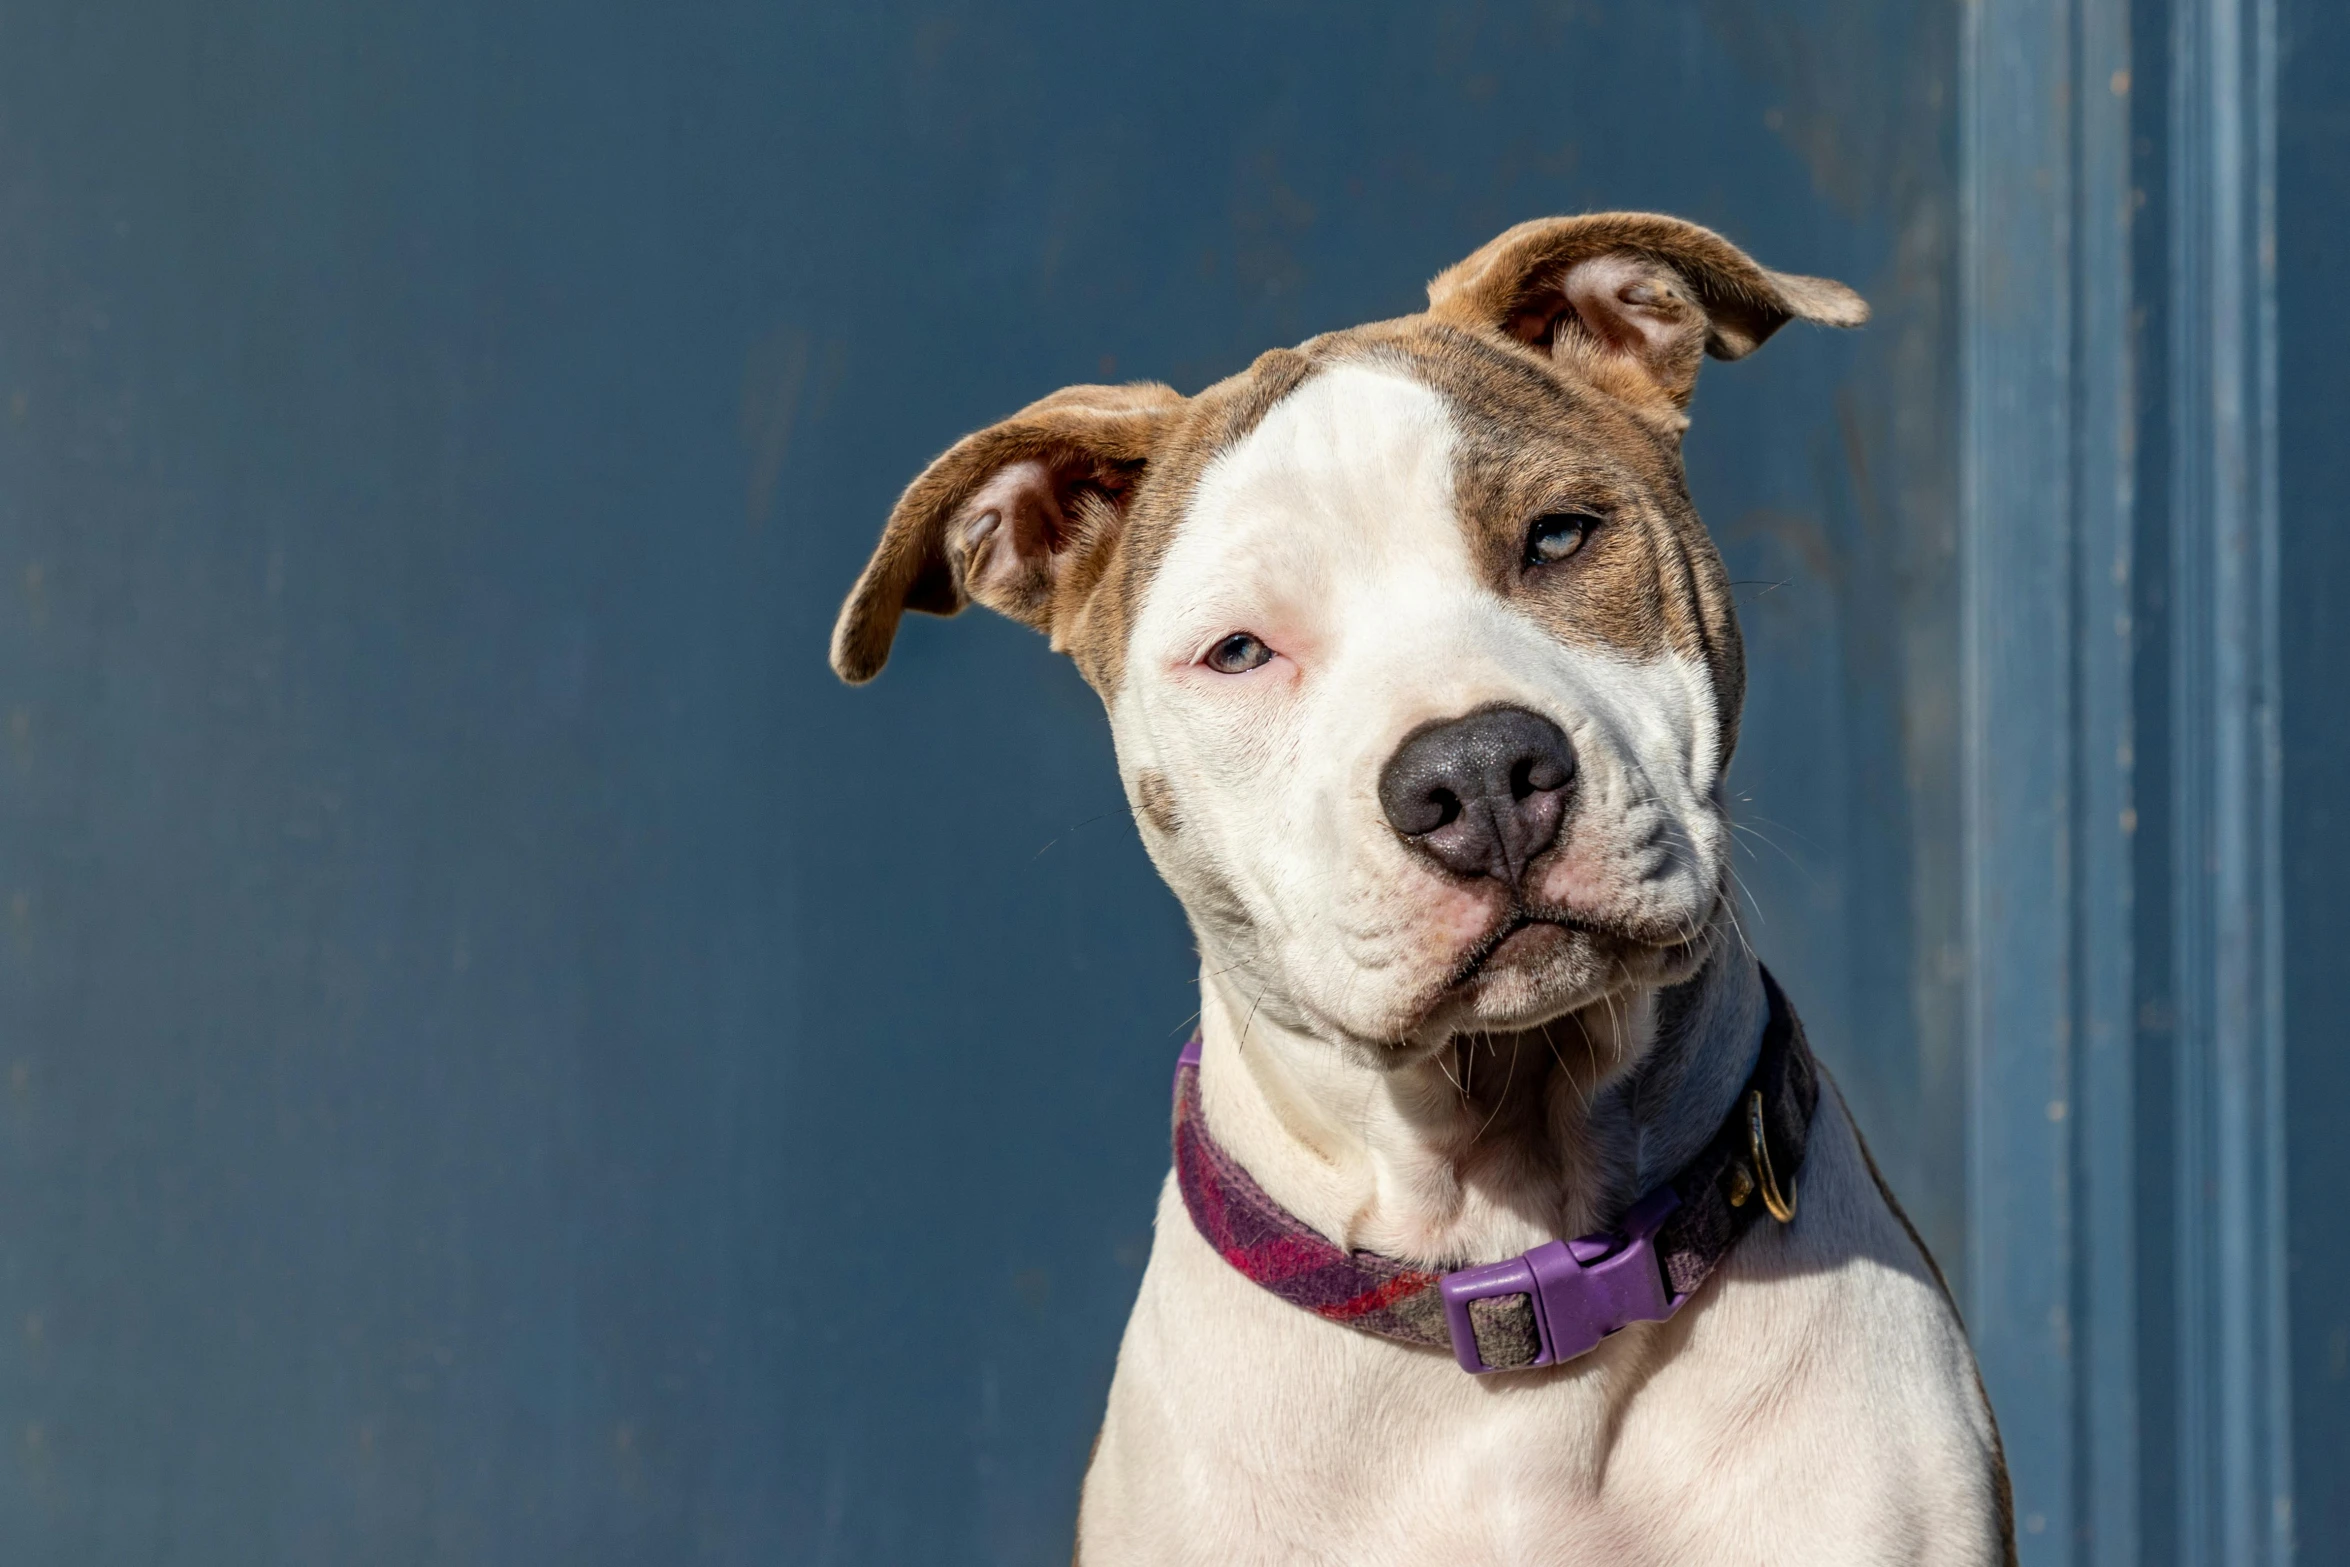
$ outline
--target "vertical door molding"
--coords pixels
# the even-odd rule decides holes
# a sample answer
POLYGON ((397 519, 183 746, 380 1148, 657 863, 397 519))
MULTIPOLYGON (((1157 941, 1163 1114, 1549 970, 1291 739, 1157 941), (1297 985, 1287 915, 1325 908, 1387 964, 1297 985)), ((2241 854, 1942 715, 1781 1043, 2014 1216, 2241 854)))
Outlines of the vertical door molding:
POLYGON ((2133 594, 2135 577, 2137 412, 2134 346, 2131 13, 2127 0, 2081 0, 2075 22, 2081 54, 2072 97, 2078 176, 2076 213, 2073 441, 2075 528, 2073 568, 2076 793, 2071 818, 2077 893, 2070 913, 2077 988, 2071 1003, 2077 1055, 2071 1120, 2079 1231, 2072 1277, 2074 1430, 2081 1446, 2068 1479, 2077 1502, 2071 1560, 2089 1567, 2133 1567, 2142 1560, 2139 1367, 2138 1142, 2134 841, 2137 828, 2133 594))
POLYGON ((1978 0, 1967 8, 1962 60, 1961 465, 1962 828, 1966 857, 1969 1301, 1966 1308, 1987 1388, 2002 1425, 2025 1561, 2053 1561, 2075 1530, 2071 1285, 2074 1199, 2070 1142, 2073 870, 2068 847, 2074 785, 2073 594, 2073 195, 2076 171, 2069 103, 2075 46, 2071 8, 2064 0, 1978 0))
POLYGON ((2176 0, 2170 36, 2169 450, 2172 948, 2172 1186, 2175 1322, 2177 1529, 2180 1560, 2279 1565, 2292 1557, 2284 1154, 2276 482, 2274 264, 2275 22, 2273 0, 2176 0))
POLYGON ((2130 605, 2134 511, 2129 10, 2124 0, 1978 0, 1968 8, 1963 97, 1962 634, 1969 1090, 1969 1322, 2008 1450, 2022 1559, 2116 1567, 2139 1560, 2139 1489, 2132 833, 2134 742, 2130 605))

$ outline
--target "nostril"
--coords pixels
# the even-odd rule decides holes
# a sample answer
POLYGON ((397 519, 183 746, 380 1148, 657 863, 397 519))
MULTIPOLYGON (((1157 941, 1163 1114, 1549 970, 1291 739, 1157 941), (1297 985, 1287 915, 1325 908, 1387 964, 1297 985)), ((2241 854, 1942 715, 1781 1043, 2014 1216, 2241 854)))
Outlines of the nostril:
POLYGON ((1437 816, 1427 831, 1437 830, 1457 820, 1462 813, 1462 805, 1458 796, 1449 789, 1438 788, 1430 792, 1428 799, 1430 804, 1436 808, 1437 816))
POLYGON ((1509 778, 1512 799, 1522 802, 1532 795, 1562 788, 1568 782, 1570 773, 1562 757, 1552 754, 1536 754, 1521 758, 1512 767, 1509 778))

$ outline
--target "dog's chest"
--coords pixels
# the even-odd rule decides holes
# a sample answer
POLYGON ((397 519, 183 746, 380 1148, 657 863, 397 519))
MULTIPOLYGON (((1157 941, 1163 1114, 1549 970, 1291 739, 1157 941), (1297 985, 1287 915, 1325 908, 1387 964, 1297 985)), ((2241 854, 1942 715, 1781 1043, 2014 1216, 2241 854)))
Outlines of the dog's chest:
POLYGON ((1289 1305, 1240 1275, 1199 1238, 1172 1186, 1162 1197, 1154 1255, 1130 1325, 1080 1520, 1081 1559, 1097 1563, 1425 1563, 1431 1560, 1554 1563, 1997 1561, 1996 1440, 1969 1375, 1962 1333, 1931 1280, 1901 1265, 1891 1218, 1861 1181, 1857 1152, 1836 1120, 1807 1172, 1808 1198, 1849 1232, 1832 1246, 1751 1245, 1673 1322, 1635 1325, 1571 1366, 1479 1379, 1443 1357, 1345 1329, 1289 1305))
POLYGON ((1570 1369, 1492 1380, 1468 1377, 1443 1357, 1339 1328, 1272 1299, 1199 1242, 1178 1204, 1161 1210, 1161 1240, 1132 1326, 1086 1510, 1101 1527, 1185 1542, 1174 1556, 1103 1540, 1099 1560, 1347 1562, 1512 1561, 1688 1562, 1740 1537, 1738 1483, 1689 1486, 1686 1477, 1721 1473, 1703 1411, 1677 1398, 1675 1436, 1630 1405, 1668 1349, 1648 1328, 1632 1330, 1570 1369))

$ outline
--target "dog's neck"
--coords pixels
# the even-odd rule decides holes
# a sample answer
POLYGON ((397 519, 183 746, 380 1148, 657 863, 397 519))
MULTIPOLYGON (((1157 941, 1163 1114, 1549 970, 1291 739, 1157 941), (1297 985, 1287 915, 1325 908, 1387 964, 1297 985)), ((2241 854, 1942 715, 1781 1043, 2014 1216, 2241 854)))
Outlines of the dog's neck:
POLYGON ((1202 976, 1203 1104, 1213 1134, 1277 1202, 1343 1246, 1430 1265, 1492 1261, 1545 1241, 1593 1231, 1695 1156, 1727 1116, 1753 1065, 1768 1011, 1757 965, 1741 941, 1718 931, 1712 955, 1695 977, 1677 986, 1618 995, 1534 1031, 1460 1037, 1439 1052, 1391 1065, 1278 1025, 1223 975, 1202 976))

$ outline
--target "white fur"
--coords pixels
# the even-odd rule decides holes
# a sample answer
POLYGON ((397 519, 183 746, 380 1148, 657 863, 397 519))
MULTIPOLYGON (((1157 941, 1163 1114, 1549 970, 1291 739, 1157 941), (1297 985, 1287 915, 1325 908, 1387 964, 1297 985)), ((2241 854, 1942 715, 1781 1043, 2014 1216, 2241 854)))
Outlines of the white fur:
MULTIPOLYGON (((1719 803, 1715 696, 1701 665, 1567 644, 1510 603, 1479 574, 1452 498, 1455 431, 1444 399, 1399 369, 1366 364, 1323 371, 1208 470, 1138 615, 1112 720, 1125 776, 1166 775, 1181 825, 1145 835, 1201 935, 1204 1111, 1214 1132, 1276 1200, 1340 1244, 1410 1258, 1491 1260, 1589 1228, 1687 1160, 1714 1132, 1749 1070, 1764 1011, 1757 974, 1717 907, 1727 829, 1719 803), (1451 881, 1406 849, 1382 818, 1375 787, 1382 763, 1415 726, 1495 701, 1536 709, 1566 730, 1580 769, 1569 839, 1540 890, 1583 916, 1688 930, 1703 967, 1695 1021, 1659 1046, 1653 975, 1622 967, 1504 971, 1471 1005, 1446 992, 1463 954, 1507 914, 1505 894, 1451 881), (1280 656, 1244 676, 1202 668, 1202 651, 1245 629, 1280 656), (1515 1095, 1521 1112, 1495 1137, 1485 1107, 1515 1095), (1501 1028, 1508 1046, 1449 1045, 1461 1031, 1501 1028), (1454 1073, 1508 1073, 1473 1098, 1454 1073)), ((1824 1089, 1792 1225, 1759 1224, 1674 1322, 1632 1327, 1570 1365, 1475 1379, 1442 1356, 1321 1321, 1242 1278, 1199 1238, 1170 1180, 1080 1513, 1080 1558, 1087 1563, 1996 1562, 1995 1440, 1960 1327, 1921 1255, 1876 1188, 1840 1099, 1824 1089)))

